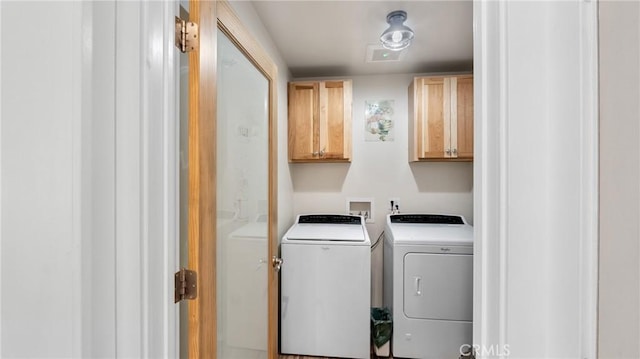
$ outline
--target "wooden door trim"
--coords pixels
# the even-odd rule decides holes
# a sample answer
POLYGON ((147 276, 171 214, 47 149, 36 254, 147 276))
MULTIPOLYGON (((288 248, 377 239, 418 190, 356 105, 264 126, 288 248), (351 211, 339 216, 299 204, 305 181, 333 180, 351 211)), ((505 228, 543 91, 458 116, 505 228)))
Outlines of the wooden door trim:
MULTIPOLYGON (((191 267, 198 272, 198 299, 189 302, 189 358, 217 358, 216 250, 216 163, 217 61, 217 30, 223 31, 269 81, 269 162, 268 166, 269 188, 268 257, 278 256, 277 221, 277 66, 241 22, 227 1, 208 1, 190 0, 190 20, 199 24, 200 48, 189 56, 190 105, 189 109, 189 262, 191 267)), ((269 269, 268 274, 268 355, 269 359, 277 359, 278 327, 278 274, 269 269)))
POLYGON ((188 260, 190 268, 198 273, 198 298, 189 302, 188 312, 189 322, 189 358, 214 358, 216 351, 216 300, 215 291, 211 288, 216 288, 215 265, 216 208, 215 145, 216 131, 215 122, 217 92, 216 91, 216 57, 217 39, 215 2, 192 0, 190 4, 190 20, 199 24, 200 49, 189 54, 189 172, 188 260))

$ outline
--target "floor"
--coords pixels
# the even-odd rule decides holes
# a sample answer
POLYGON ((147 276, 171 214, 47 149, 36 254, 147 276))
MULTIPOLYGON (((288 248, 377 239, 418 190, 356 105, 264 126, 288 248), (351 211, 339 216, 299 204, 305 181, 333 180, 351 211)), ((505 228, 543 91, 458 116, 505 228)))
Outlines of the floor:
MULTIPOLYGON (((281 355, 280 354, 279 359, 334 359, 336 358, 322 357, 300 356, 296 355, 281 355)), ((372 359, 378 358, 382 358, 383 357, 378 357, 373 354, 371 356, 372 359)), ((392 357, 387 357, 390 358, 392 357)))
MULTIPOLYGON (((228 359, 267 359, 268 356, 266 350, 256 350, 229 346, 219 341, 218 346, 218 357, 228 359)), ((280 354, 278 359, 341 359, 343 358, 338 358, 314 356, 292 355, 280 354)), ((375 355, 372 346, 371 350, 371 354, 370 358, 373 359, 385 358, 392 359, 392 357, 379 357, 375 355)))
MULTIPOLYGON (((267 352, 263 350, 256 350, 240 348, 236 348, 219 343, 218 352, 218 357, 228 359, 267 359, 267 352)), ((340 359, 336 358, 313 356, 293 355, 286 355, 280 354, 278 359, 340 359)), ((392 359, 392 357, 379 357, 375 355, 372 347, 371 359, 386 358, 392 359)))
MULTIPOLYGON (((235 359, 266 359, 267 355, 266 351, 232 348, 226 347, 222 347, 218 354, 218 358, 235 359)), ((279 355, 279 359, 339 359, 337 358, 323 357, 313 356, 291 355, 279 355)), ((371 359, 386 358, 392 359, 392 357, 378 357, 372 351, 371 359)))
POLYGON ((218 358, 231 359, 268 359, 267 350, 257 350, 241 348, 237 348, 229 346, 223 344, 219 344, 218 351, 218 358))
MULTIPOLYGON (((337 358, 322 357, 310 356, 290 355, 281 355, 280 354, 279 359, 335 359, 337 358)), ((372 350, 371 357, 371 359, 384 358, 392 359, 392 357, 391 356, 387 357, 379 357, 375 355, 372 350)))

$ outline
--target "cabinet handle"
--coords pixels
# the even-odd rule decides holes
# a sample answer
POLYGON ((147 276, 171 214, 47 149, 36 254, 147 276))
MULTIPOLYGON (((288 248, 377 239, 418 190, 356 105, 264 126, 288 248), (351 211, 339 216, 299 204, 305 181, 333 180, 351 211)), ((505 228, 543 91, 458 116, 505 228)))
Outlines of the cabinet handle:
POLYGON ((451 149, 448 149, 444 152, 448 155, 451 155, 451 149))
POLYGON ((315 157, 319 155, 320 154, 316 151, 315 151, 311 154, 315 157))
POLYGON ((454 148, 452 151, 452 153, 453 155, 457 155, 457 149, 454 148))
POLYGON ((326 152, 325 153, 325 148, 323 148, 319 153, 320 156, 323 157, 324 157, 324 156, 326 152))

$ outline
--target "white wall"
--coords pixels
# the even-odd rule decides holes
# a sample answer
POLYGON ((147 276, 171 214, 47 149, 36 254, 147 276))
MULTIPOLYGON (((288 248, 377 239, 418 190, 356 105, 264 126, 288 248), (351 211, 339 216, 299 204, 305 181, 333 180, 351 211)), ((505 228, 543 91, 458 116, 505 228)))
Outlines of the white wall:
POLYGON ((638 2, 602 1, 599 7, 600 41, 600 107, 600 237, 599 328, 598 354, 600 358, 640 358, 640 168, 640 38, 640 6, 638 2))
POLYGON ((115 28, 116 9, 112 2, 97 2, 89 6, 83 6, 83 89, 82 116, 84 120, 82 130, 82 214, 86 216, 83 221, 82 244, 83 277, 82 286, 83 295, 82 330, 83 339, 82 356, 115 356, 116 338, 115 269, 115 184, 113 180, 115 169, 115 43, 116 39, 115 28))
POLYGON ((0 169, 1 178, 0 257, 0 316, 1 320, 0 355, 4 357, 66 357, 79 356, 81 344, 81 240, 80 185, 81 75, 82 65, 80 47, 74 45, 80 42, 80 6, 76 3, 1 2, 0 6, 2 55, 0 75, 2 81, 1 106, 0 169), (20 28, 23 35, 30 40, 26 41, 15 35, 15 29, 20 28), (34 22, 35 26, 22 26, 26 16, 34 22))
MULTIPOLYGON (((294 214, 311 213, 346 213, 346 201, 350 198, 371 198, 374 202, 373 214, 375 223, 367 225, 371 241, 375 241, 383 230, 390 205, 389 198, 398 198, 401 212, 425 212, 461 214, 473 224, 472 186, 473 188, 472 163, 468 162, 444 163, 440 162, 408 163, 408 88, 414 76, 410 74, 396 75, 359 76, 351 77, 353 84, 353 109, 352 130, 353 156, 350 164, 338 163, 290 164, 294 193, 294 214), (394 141, 374 142, 365 141, 365 101, 394 100, 394 141)), ((372 306, 382 306, 382 246, 378 246, 372 256, 372 306)))
POLYGON ((163 36, 173 31, 174 4, 167 2, 4 2, 0 3, 1 60, 0 133, 0 319, 0 356, 13 358, 160 357, 174 354, 175 310, 171 296, 176 234, 175 202, 176 192, 175 148, 177 136, 173 36, 163 36), (35 22, 21 32, 32 40, 24 41, 15 35, 15 29, 23 26, 26 14, 35 22))

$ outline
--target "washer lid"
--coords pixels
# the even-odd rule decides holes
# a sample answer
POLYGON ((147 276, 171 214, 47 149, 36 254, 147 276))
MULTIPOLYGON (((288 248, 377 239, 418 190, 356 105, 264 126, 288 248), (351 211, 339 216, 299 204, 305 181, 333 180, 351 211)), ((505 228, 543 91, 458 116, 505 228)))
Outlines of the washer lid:
POLYGON ((293 226, 286 235, 286 240, 304 240, 327 241, 338 241, 359 242, 363 242, 367 239, 364 232, 364 227, 361 225, 343 224, 316 224, 298 223, 293 226))

